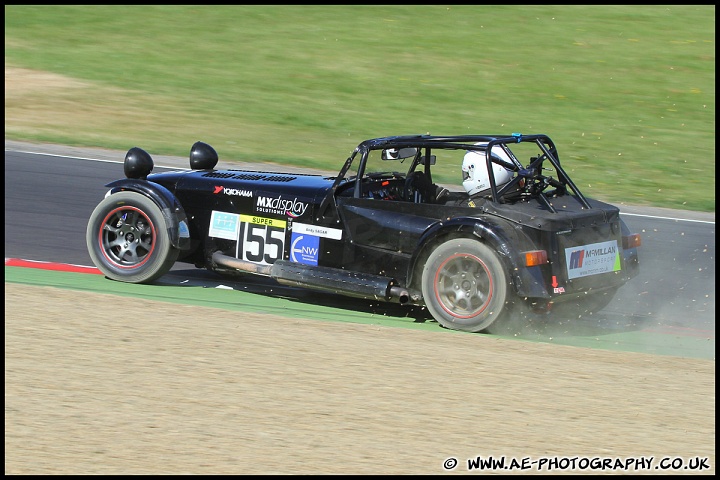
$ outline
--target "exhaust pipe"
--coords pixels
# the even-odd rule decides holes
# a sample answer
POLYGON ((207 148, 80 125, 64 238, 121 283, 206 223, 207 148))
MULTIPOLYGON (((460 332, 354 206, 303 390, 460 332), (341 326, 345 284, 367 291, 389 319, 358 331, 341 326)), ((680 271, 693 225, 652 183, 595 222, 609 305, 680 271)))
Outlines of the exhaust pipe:
POLYGON ((403 305, 410 300, 410 295, 407 290, 396 285, 393 278, 377 275, 354 272, 328 267, 306 265, 285 260, 277 260, 273 265, 261 265, 249 262, 215 252, 212 256, 212 261, 218 265, 252 273, 271 277, 282 285, 296 286, 359 298, 373 299, 387 301, 396 301, 403 305))
POLYGON ((394 286, 390 286, 390 299, 393 300, 397 299, 398 303, 402 304, 406 304, 410 299, 410 293, 405 289, 400 287, 394 286))
POLYGON ((218 265, 238 270, 265 276, 270 276, 272 265, 263 265, 250 262, 233 257, 228 256, 223 254, 218 251, 212 254, 212 262, 218 265))
POLYGON ((403 288, 396 286, 393 278, 377 275, 354 272, 329 267, 313 266, 278 259, 272 266, 271 277, 281 284, 304 287, 354 297, 388 301, 395 300, 402 304, 406 303, 410 297, 408 292, 403 288))

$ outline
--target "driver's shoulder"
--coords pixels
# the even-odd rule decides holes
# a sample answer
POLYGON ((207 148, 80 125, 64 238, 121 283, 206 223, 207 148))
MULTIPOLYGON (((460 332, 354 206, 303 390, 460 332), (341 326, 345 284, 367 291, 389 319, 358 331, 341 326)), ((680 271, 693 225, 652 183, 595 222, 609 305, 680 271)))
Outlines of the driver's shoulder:
MULTIPOLYGON (((492 190, 488 189, 483 191, 475 193, 471 195, 466 195, 457 201, 456 205, 475 208, 480 207, 488 202, 493 202, 492 190)), ((521 199, 521 188, 514 188, 509 191, 502 194, 499 198, 500 203, 514 203, 521 199)))
POLYGON ((471 195, 466 194, 456 202, 457 206, 469 207, 474 208, 479 206, 483 204, 487 201, 487 197, 485 192, 482 192, 471 195))

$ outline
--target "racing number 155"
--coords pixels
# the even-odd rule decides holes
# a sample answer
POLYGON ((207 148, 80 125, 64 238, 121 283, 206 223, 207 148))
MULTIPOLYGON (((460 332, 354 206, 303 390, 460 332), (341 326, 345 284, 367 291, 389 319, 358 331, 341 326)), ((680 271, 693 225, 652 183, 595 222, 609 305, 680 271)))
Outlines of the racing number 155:
POLYGON ((246 215, 240 215, 241 222, 239 231, 237 249, 237 257, 251 262, 265 264, 273 264, 276 260, 281 259, 284 251, 286 221, 282 220, 246 215))

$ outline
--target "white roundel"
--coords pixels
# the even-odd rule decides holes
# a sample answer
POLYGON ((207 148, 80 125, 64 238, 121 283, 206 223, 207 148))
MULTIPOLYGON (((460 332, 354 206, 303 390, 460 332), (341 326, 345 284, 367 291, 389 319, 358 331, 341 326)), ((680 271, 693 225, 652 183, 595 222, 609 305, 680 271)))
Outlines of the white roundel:
MULTIPOLYGON (((468 151, 463 158, 462 170, 463 186, 469 195, 471 195, 490 188, 490 182, 487 167, 485 152, 481 151, 468 151)), ((498 188, 511 180, 513 172, 496 163, 492 163, 495 181, 498 188)), ((492 148, 492 153, 508 163, 512 164, 512 162, 505 152, 498 145, 492 148)))

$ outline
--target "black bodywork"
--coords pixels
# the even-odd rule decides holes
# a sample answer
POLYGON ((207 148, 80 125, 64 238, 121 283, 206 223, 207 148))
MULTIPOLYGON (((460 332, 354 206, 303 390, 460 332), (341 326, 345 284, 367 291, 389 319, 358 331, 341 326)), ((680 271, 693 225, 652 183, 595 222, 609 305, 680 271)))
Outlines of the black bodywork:
MULTIPOLYGON (((135 191, 151 199, 161 209, 172 248, 177 250, 177 261, 229 275, 264 275, 283 283, 352 296, 424 306, 423 284, 432 273, 422 273, 433 250, 450 239, 467 238, 491 247, 502 265, 507 286, 506 305, 524 305, 540 311, 573 300, 595 299, 592 309, 603 307, 619 287, 638 274, 638 236, 629 232, 616 206, 585 197, 563 169, 555 145, 548 136, 511 134, 450 136, 410 135, 370 139, 359 144, 345 161, 337 175, 298 174, 228 169, 216 170, 217 154, 210 146, 198 141, 190 151, 191 169, 152 174, 152 160, 142 149, 129 150, 125 165, 126 178, 109 184, 110 194, 135 191), (493 154, 486 159, 513 171, 515 177, 500 189, 490 174, 491 189, 471 207, 464 206, 467 195, 462 188, 454 188, 432 178, 444 152, 491 151, 499 145, 513 162, 509 164, 493 154), (522 159, 515 156, 515 146, 531 146, 535 154, 522 159), (381 154, 387 169, 373 170, 370 159, 381 154), (417 187, 413 181, 420 175, 429 180, 433 188, 417 187)), ((112 278, 124 280, 122 274, 108 275, 112 278)), ((459 175, 460 163, 451 166, 459 175)))

